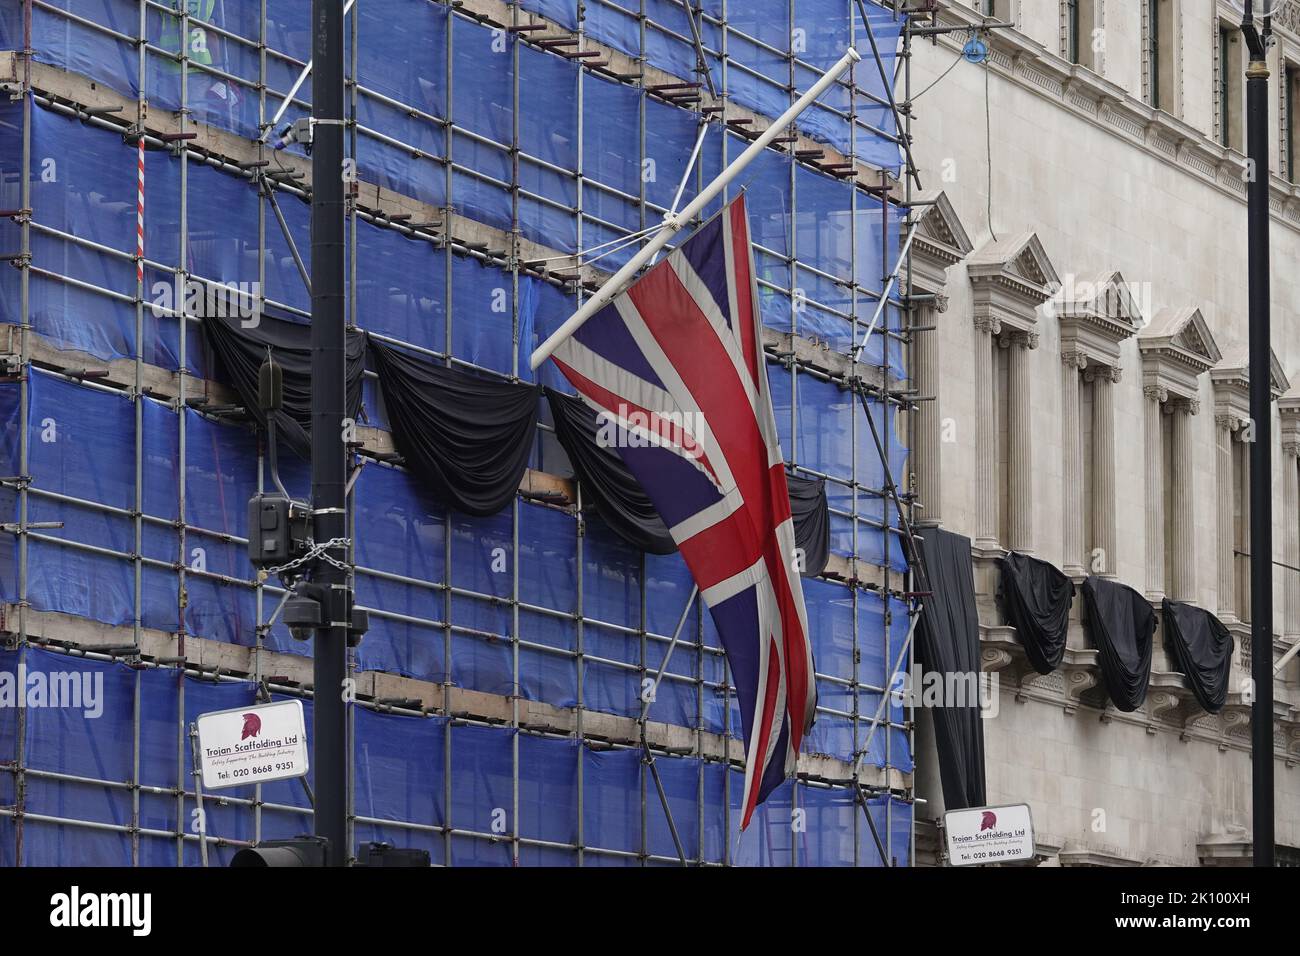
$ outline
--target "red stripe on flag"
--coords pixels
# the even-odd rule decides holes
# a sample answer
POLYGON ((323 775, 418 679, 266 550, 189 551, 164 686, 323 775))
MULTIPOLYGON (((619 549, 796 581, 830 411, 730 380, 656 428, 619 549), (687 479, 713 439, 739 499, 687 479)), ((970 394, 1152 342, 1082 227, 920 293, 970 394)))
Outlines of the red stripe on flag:
POLYGON ((750 247, 745 200, 743 194, 728 209, 731 227, 731 250, 735 268, 734 279, 736 294, 734 318, 741 342, 743 356, 757 389, 759 385, 760 361, 760 350, 755 341, 756 322, 750 261, 750 247))

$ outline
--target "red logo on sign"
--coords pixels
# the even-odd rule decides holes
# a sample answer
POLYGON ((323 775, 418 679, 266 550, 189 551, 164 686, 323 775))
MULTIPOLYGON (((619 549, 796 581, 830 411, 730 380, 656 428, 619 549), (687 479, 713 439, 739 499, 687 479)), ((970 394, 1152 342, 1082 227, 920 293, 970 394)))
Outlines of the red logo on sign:
POLYGON ((261 721, 259 716, 253 713, 243 715, 244 722, 241 736, 241 740, 258 736, 261 730, 261 721))
POLYGON ((981 833, 982 831, 995 828, 997 824, 997 818, 994 812, 990 811, 984 811, 980 828, 981 833))

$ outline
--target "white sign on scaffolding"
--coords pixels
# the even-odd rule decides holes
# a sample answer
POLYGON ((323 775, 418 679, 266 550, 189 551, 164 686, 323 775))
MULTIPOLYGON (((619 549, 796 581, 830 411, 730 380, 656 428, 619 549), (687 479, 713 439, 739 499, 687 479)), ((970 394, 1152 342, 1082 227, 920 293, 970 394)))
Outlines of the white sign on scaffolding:
POLYGON ((197 719, 200 770, 203 787, 210 790, 267 782, 307 775, 309 763, 303 706, 299 699, 202 714, 197 719))
POLYGON ((944 824, 949 861, 952 866, 982 865, 1032 860, 1035 854, 1035 845, 1030 807, 1026 804, 1005 806, 973 808, 946 812, 944 818, 944 824))

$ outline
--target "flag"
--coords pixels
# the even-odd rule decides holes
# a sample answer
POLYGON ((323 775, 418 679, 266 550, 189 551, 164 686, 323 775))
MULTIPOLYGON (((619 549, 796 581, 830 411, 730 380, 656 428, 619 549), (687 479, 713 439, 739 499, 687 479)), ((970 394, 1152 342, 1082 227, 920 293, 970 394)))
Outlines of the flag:
POLYGON ((552 358, 566 378, 596 410, 620 454, 664 519, 711 613, 726 654, 739 699, 746 759, 742 829, 747 827, 755 808, 793 771, 803 736, 812 728, 816 702, 814 671, 784 466, 766 377, 756 279, 743 194, 595 315, 557 348, 552 358))

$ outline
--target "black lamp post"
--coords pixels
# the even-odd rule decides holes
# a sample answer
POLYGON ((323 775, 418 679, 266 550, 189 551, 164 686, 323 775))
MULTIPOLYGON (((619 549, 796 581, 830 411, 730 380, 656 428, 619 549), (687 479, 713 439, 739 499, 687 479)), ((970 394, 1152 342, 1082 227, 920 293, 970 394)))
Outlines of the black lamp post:
POLYGON ((1273 627, 1271 386, 1269 148, 1269 74, 1267 52, 1271 39, 1272 0, 1262 0, 1263 28, 1257 30, 1253 0, 1246 0, 1242 30, 1250 55, 1246 76, 1247 98, 1247 146, 1250 178, 1248 184, 1249 362, 1249 400, 1253 439, 1250 450, 1251 635, 1253 699, 1252 708, 1252 785, 1253 865, 1270 868, 1274 863, 1273 627))

